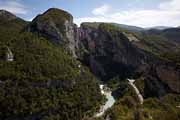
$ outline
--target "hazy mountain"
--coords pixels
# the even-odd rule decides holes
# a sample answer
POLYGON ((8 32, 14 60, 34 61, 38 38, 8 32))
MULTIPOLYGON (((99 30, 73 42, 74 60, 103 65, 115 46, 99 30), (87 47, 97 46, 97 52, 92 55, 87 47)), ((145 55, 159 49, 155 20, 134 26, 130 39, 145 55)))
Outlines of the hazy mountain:
POLYGON ((174 27, 166 26, 156 26, 154 27, 147 28, 145 29, 150 29, 163 30, 171 28, 172 28, 174 27))
POLYGON ((130 31, 142 31, 146 29, 140 27, 128 25, 123 24, 111 23, 114 25, 122 28, 130 31))
MULTIPOLYGON (((142 31, 146 29, 140 27, 128 25, 115 23, 109 23, 107 24, 112 24, 113 25, 121 28, 127 30, 135 32, 136 31, 142 31)), ((104 22, 85 22, 81 24, 85 24, 92 27, 97 27, 104 22)))

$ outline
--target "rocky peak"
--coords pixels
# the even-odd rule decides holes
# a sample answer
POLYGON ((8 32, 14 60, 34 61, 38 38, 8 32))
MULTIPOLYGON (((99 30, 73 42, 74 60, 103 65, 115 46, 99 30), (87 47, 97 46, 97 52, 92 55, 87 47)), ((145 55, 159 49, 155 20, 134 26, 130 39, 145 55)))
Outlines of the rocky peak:
POLYGON ((66 48, 69 52, 75 56, 75 37, 74 39, 75 33, 74 28, 73 19, 72 15, 65 11, 55 8, 51 8, 42 14, 37 16, 28 27, 28 31, 35 32, 33 33, 38 33, 39 35, 44 37, 48 39, 51 42, 58 45, 61 45, 66 48))
POLYGON ((72 20, 73 18, 73 16, 69 13, 66 11, 56 8, 52 8, 48 9, 46 12, 45 11, 43 15, 53 18, 57 18, 55 19, 62 18, 58 20, 72 20))
POLYGON ((0 19, 1 17, 0 21, 4 20, 7 21, 13 20, 17 18, 15 15, 5 10, 0 10, 0 19))

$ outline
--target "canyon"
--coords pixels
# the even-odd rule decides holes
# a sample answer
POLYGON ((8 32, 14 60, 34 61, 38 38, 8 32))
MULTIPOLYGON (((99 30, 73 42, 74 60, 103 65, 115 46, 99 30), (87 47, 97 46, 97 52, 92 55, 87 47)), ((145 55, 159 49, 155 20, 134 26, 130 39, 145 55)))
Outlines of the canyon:
MULTIPOLYGON (((115 84, 111 89, 118 93, 123 94, 121 90, 129 90, 127 94, 130 96, 134 90, 139 99, 140 106, 148 103, 145 99, 154 98, 161 99, 167 95, 172 94, 179 96, 180 92, 180 59, 179 28, 170 28, 163 30, 149 30, 136 28, 130 26, 120 25, 112 23, 82 23, 80 27, 74 24, 72 15, 66 11, 55 8, 50 9, 34 18, 31 22, 27 22, 4 10, 0 11, 1 20, 0 21, 0 58, 1 66, 0 70, 1 90, 2 98, 0 101, 5 103, 5 98, 10 100, 15 99, 11 103, 11 107, 4 110, 2 116, 0 110, 0 118, 5 120, 22 119, 35 120, 45 116, 51 117, 51 115, 57 118, 67 120, 78 120, 85 119, 97 113, 102 103, 102 98, 104 94, 107 100, 102 112, 96 116, 108 116, 106 112, 121 104, 116 104, 119 100, 109 92, 104 92, 103 88, 99 88, 100 82, 104 82, 108 86, 115 84), (129 79, 129 84, 126 78, 134 78, 134 80, 129 79), (135 88, 131 91, 128 85, 135 88), (8 92, 10 88, 16 91, 8 92), (30 101, 27 96, 33 96, 30 101), (20 107, 16 109, 16 102, 20 107), (44 104, 49 104, 45 108, 44 104), (63 111, 59 113, 60 109, 63 111), (26 91, 25 93, 21 91, 26 91)), ((132 106, 136 104, 130 99, 131 97, 126 97, 132 106)), ((0 104, 0 108, 4 108, 6 106, 0 104)))

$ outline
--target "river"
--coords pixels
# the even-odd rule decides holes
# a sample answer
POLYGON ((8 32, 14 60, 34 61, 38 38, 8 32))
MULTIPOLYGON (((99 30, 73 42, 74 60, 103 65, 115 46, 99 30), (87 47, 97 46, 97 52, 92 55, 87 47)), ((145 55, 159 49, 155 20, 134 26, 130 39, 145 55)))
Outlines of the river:
MULTIPOLYGON (((115 99, 112 95, 112 90, 111 92, 110 88, 106 87, 106 86, 102 84, 98 87, 100 87, 101 93, 103 96, 104 94, 107 100, 105 104, 101 106, 100 110, 95 115, 95 117, 99 117, 103 115, 107 110, 107 109, 111 108, 114 104, 115 103, 115 99)), ((139 99, 140 104, 143 104, 143 97, 140 93, 138 89, 135 85, 134 82, 136 81, 133 79, 127 79, 129 83, 130 86, 132 86, 137 95, 139 99)))
POLYGON ((105 104, 101 106, 101 107, 98 113, 96 113, 95 117, 99 117, 103 115, 106 111, 107 109, 112 107, 114 105, 115 101, 115 99, 112 95, 112 91, 109 91, 111 90, 103 85, 100 85, 101 93, 103 96, 104 94, 107 100, 105 104))

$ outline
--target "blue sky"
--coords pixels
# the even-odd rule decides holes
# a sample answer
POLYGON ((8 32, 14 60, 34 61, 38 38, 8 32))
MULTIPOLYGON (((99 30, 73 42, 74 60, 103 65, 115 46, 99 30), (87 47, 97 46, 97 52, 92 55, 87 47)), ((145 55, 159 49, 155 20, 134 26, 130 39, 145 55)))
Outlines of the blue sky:
POLYGON ((9 11, 26 20, 31 20, 38 14, 42 13, 48 9, 54 7, 66 10, 74 16, 74 22, 79 25, 82 22, 114 22, 124 24, 134 25, 143 27, 162 26, 180 26, 180 0, 0 0, 0 9, 4 9, 9 11))

